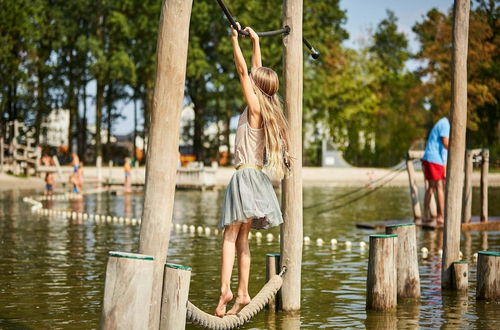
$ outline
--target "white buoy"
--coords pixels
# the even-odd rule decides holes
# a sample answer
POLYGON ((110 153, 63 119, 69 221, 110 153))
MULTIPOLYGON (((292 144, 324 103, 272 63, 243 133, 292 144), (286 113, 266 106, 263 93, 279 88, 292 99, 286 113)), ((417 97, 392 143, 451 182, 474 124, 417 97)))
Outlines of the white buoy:
POLYGON ((257 232, 255 235, 257 239, 261 239, 262 237, 262 233, 261 232, 257 232))
POLYGON ((118 222, 122 224, 125 222, 124 217, 119 217, 118 222))
POLYGON ((321 238, 317 238, 319 239, 316 239, 316 245, 318 246, 322 246, 324 242, 321 238))
POLYGON ((459 251, 459 258, 462 259, 463 259, 463 255, 462 251, 459 251))
POLYGON ((251 240, 253 235, 252 234, 251 230, 248 234, 248 239, 251 240))
POLYGON ((473 256, 473 261, 476 262, 477 262, 478 257, 478 253, 474 253, 473 256))
POLYGON ((177 223, 175 225, 175 229, 177 230, 181 230, 182 227, 181 224, 177 223))
POLYGON ((346 249, 349 250, 351 249, 352 243, 350 241, 346 241, 345 244, 346 249))
POLYGON ((208 227, 203 228, 205 229, 205 234, 206 236, 210 236, 211 232, 211 229, 208 227))
POLYGON ((190 233, 195 233, 196 228, 195 227, 194 225, 190 225, 189 227, 190 233))
POLYGON ((427 259, 428 257, 428 249, 426 247, 422 247, 421 250, 422 257, 423 259, 427 259))
POLYGON ((137 219, 133 218, 131 219, 131 223, 133 226, 137 225, 137 219))
POLYGON ((197 229, 198 234, 202 234, 204 230, 202 226, 198 226, 197 229))
POLYGON ((116 223, 117 221, 118 223, 118 217, 114 216, 113 215, 112 221, 116 223))
POLYGON ((214 235, 218 236, 217 235, 219 234, 219 230, 218 229, 214 229, 214 235))
POLYGON ((269 242, 271 242, 273 239, 274 238, 272 233, 268 233, 266 236, 266 240, 269 242))
POLYGON ((310 238, 307 236, 306 235, 303 239, 305 244, 309 244, 310 242, 310 238))
POLYGON ((361 250, 365 250, 366 246, 366 243, 363 241, 362 240, 359 244, 361 250))
POLYGON ((107 223, 108 222, 111 222, 112 220, 112 218, 109 214, 106 218, 107 223))
POLYGON ((443 251, 441 248, 438 252, 439 256, 442 257, 443 251))
POLYGON ((188 225, 187 224, 183 224, 182 226, 182 230, 183 232, 187 232, 188 230, 188 225))
POLYGON ((278 240, 279 243, 281 240, 281 236, 279 233, 277 238, 278 240))
POLYGON ((83 219, 88 219, 88 214, 87 213, 83 213, 83 219))
POLYGON ((125 219, 125 224, 129 225, 131 223, 131 219, 127 217, 125 219))

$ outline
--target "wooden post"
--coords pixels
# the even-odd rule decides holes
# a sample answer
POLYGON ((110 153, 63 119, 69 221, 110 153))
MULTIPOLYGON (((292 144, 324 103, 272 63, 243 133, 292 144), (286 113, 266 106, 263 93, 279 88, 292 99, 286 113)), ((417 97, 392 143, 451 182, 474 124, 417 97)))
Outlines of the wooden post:
POLYGON ((478 253, 477 270, 477 277, 476 300, 483 300, 500 301, 500 252, 485 251, 481 251, 478 253))
POLYGON ((410 193, 412 204, 413 211, 415 220, 420 219, 422 216, 418 193, 418 185, 417 187, 415 172, 413 163, 413 159, 410 159, 408 155, 406 162, 406 164, 408 175, 409 181, 410 193))
POLYGON ((191 267, 167 263, 165 266, 161 312, 160 329, 169 330, 184 330, 185 328, 187 307, 191 274, 191 267))
POLYGON ((481 194, 480 192, 481 207, 480 222, 488 222, 488 182, 489 160, 489 149, 483 149, 481 153, 482 157, 481 168, 481 180, 480 184, 481 194))
POLYGON ((461 291, 462 292, 467 291, 468 287, 468 265, 467 261, 455 261, 453 264, 453 279, 454 287, 457 291, 461 291))
POLYGON ((386 229, 386 234, 395 234, 398 236, 397 245, 397 257, 396 261, 397 277, 397 294, 398 298, 420 298, 421 293, 420 286, 420 281, 418 265, 418 260, 416 240, 416 228, 414 223, 407 224, 403 224, 387 226, 386 229))
POLYGON ((284 222, 281 226, 281 262, 288 270, 283 280, 282 293, 282 310, 287 311, 296 311, 301 309, 301 274, 303 231, 302 168, 302 105, 303 83, 303 57, 302 34, 303 0, 284 0, 283 7, 284 25, 290 27, 291 32, 283 37, 284 81, 284 107, 289 126, 290 142, 290 154, 294 159, 290 177, 284 179, 282 185, 282 205, 284 222))
POLYGON ((102 156, 97 156, 96 159, 97 177, 98 185, 100 186, 102 183, 102 156))
POLYGON ((184 95, 185 79, 190 18, 192 5, 192 0, 163 0, 158 37, 157 50, 156 79, 151 112, 151 118, 148 141, 144 205, 140 233, 140 242, 139 249, 140 253, 154 255, 155 261, 153 283, 153 291, 150 310, 150 329, 159 329, 160 312, 164 267, 167 256, 170 234, 175 188, 178 147, 179 143, 180 117, 184 95))
POLYGON ((152 290, 151 283, 153 275, 153 256, 120 252, 110 252, 107 266, 105 283, 104 298, 101 319, 101 329, 148 329, 149 316, 149 303, 151 299, 152 290))
POLYGON ((108 183, 111 184, 112 180, 112 175, 113 167, 114 165, 112 160, 109 160, 108 165, 109 170, 108 175, 108 183))
MULTIPOLYGON (((279 274, 280 270, 279 266, 280 264, 280 254, 266 254, 266 284, 270 280, 273 275, 279 274)), ((275 311, 279 310, 280 306, 280 301, 281 295, 279 290, 275 297, 270 300, 268 304, 268 309, 271 311, 275 311)))
POLYGON ((445 206, 444 243, 443 251, 441 284, 443 288, 452 288, 452 263, 459 260, 461 219, 464 166, 465 140, 467 116, 467 59, 470 0, 455 0, 454 5, 452 76, 451 96, 452 96, 450 119, 451 125, 447 171, 445 206))
POLYGON ((380 311, 389 310, 395 308, 397 304, 397 272, 396 268, 397 252, 397 244, 398 238, 396 234, 390 235, 370 235, 369 255, 367 281, 367 291, 366 310, 376 310, 380 311))
POLYGON ((473 153, 471 150, 467 150, 465 156, 465 167, 464 176, 465 174, 464 183, 463 194, 462 217, 462 223, 469 223, 471 219, 472 195, 472 182, 473 160, 473 153))

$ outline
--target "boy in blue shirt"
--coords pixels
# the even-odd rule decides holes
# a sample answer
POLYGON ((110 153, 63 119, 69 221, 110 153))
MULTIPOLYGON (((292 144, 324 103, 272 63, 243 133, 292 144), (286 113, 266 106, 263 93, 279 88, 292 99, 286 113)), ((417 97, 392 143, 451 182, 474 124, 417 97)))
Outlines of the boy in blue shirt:
POLYGON ((450 124, 448 118, 444 117, 439 120, 434 126, 431 131, 428 138, 423 158, 422 159, 422 165, 425 179, 429 182, 425 193, 424 206, 424 222, 431 222, 432 220, 425 217, 429 214, 428 212, 433 192, 436 193, 437 199, 437 212, 436 222, 438 226, 444 224, 444 188, 446 172, 447 153, 450 131, 450 124))

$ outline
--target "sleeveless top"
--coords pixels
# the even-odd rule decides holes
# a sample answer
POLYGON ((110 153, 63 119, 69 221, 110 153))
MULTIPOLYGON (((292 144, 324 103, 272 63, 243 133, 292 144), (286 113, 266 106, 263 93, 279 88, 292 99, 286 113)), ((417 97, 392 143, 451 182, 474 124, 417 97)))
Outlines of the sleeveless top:
POLYGON ((248 109, 247 107, 240 116, 237 129, 235 142, 234 163, 236 168, 244 164, 247 165, 251 165, 264 166, 264 161, 265 133, 263 127, 256 129, 251 127, 248 121, 248 109))

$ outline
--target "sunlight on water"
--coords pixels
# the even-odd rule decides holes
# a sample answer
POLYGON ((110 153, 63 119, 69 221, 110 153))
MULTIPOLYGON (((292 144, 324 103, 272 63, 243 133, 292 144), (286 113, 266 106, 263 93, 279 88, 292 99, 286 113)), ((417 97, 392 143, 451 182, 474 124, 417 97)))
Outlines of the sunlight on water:
MULTIPOLYGON (((417 230, 418 251, 425 246, 430 251, 428 260, 419 258, 422 294, 420 303, 410 301, 399 304, 397 310, 391 313, 365 313, 365 302, 368 247, 362 248, 360 242, 368 243, 368 236, 375 231, 356 229, 355 223, 389 219, 411 219, 411 211, 407 188, 387 188, 377 191, 360 201, 343 208, 331 208, 337 203, 334 198, 348 192, 349 188, 305 188, 304 206, 331 201, 315 208, 307 208, 304 213, 304 235, 310 236, 310 244, 304 246, 302 274, 302 309, 300 315, 277 314, 267 311, 260 314, 243 329, 264 329, 329 328, 403 329, 448 327, 453 328, 500 328, 500 304, 479 302, 475 300, 476 265, 472 261, 472 254, 482 249, 500 250, 500 232, 471 232, 462 234, 462 250, 465 259, 470 261, 470 288, 467 296, 462 298, 450 293, 440 293, 440 258, 438 252, 442 247, 442 235, 438 232, 417 230), (330 241, 334 237, 338 242, 335 248, 331 248, 330 241), (319 237, 325 242, 320 248, 315 243, 319 237), (346 241, 353 243, 348 249, 346 241)), ((89 329, 98 327, 103 291, 105 268, 108 250, 137 252, 139 227, 120 224, 97 224, 93 222, 35 215, 21 199, 33 192, 0 192, 0 329, 89 329)), ((212 312, 217 302, 219 275, 220 236, 184 232, 179 229, 173 229, 169 249, 169 262, 192 266, 192 275, 190 300, 207 312, 212 312)), ((177 191, 174 209, 174 223, 215 228, 223 195, 223 191, 177 191)), ((142 211, 142 195, 114 196, 110 194, 87 195, 83 201, 45 201, 43 207, 134 218, 140 218, 142 211)), ((265 254, 279 252, 278 229, 274 228, 270 232, 274 234, 274 240, 268 243, 265 236, 259 241, 253 236, 251 240, 252 262, 250 293, 255 294, 265 281, 265 254)), ((490 214, 498 215, 498 209, 492 208, 500 203, 500 189, 494 187, 490 192, 490 214)), ((478 213, 478 198, 474 198, 473 215, 478 213)), ((236 271, 233 275, 233 291, 238 278, 236 271)))

